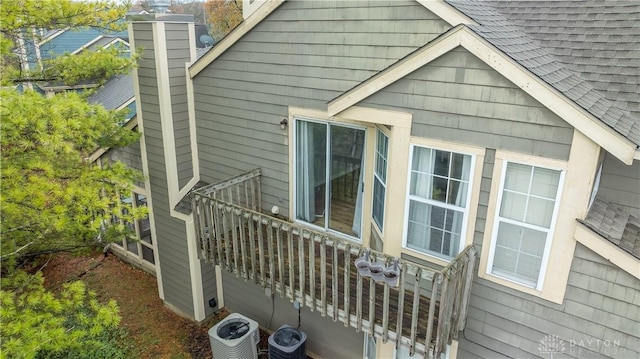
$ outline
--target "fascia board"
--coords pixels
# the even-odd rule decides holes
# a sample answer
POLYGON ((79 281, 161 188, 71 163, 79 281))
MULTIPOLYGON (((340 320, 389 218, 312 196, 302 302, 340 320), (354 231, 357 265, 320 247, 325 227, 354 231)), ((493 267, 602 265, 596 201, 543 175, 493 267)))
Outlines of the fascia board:
POLYGON ((189 74, 192 79, 194 77, 199 73, 240 39, 287 0, 270 0, 260 7, 250 16, 227 35, 189 68, 189 74))
POLYGON ((448 23, 452 26, 456 26, 460 24, 476 24, 476 22, 444 1, 440 0, 435 1, 433 0, 417 0, 417 2, 442 19, 448 23))
POLYGON ((580 222, 576 228, 575 238, 577 241, 612 263, 621 269, 638 279, 640 279, 640 269, 639 260, 596 233, 580 222))
POLYGON ((459 26, 450 30, 446 33, 435 39, 422 48, 415 51, 397 62, 388 68, 380 72, 334 99, 328 103, 328 113, 330 117, 338 114, 398 80, 454 49, 461 44, 460 33, 463 27, 459 26))

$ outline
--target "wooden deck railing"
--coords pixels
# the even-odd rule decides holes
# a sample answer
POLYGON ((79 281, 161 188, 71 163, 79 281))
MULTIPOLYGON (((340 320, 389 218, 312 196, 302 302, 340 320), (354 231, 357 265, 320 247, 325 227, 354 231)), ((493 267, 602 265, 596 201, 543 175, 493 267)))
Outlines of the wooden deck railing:
POLYGON ((438 271, 412 262, 369 250, 355 243, 307 228, 260 212, 260 169, 223 182, 198 189, 192 195, 192 207, 196 232, 199 239, 200 258, 240 276, 289 299, 342 323, 386 341, 390 340, 409 348, 411 353, 418 352, 427 357, 439 358, 446 348, 464 327, 476 253, 472 246, 467 247, 446 267, 438 271), (397 262, 399 277, 396 285, 358 274, 354 261, 362 257, 369 252, 370 261, 389 266, 397 262))

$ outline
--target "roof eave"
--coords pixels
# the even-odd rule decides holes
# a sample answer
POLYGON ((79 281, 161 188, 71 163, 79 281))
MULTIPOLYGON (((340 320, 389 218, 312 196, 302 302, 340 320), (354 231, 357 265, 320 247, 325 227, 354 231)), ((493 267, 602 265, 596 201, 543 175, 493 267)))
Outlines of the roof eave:
POLYGON ((498 49, 468 27, 464 25, 459 25, 426 45, 355 87, 332 100, 328 104, 328 112, 330 116, 336 115, 403 77, 459 46, 463 47, 538 101, 572 126, 626 164, 630 165, 639 154, 636 145, 624 136, 606 125, 599 119, 591 114, 498 49))
POLYGON ((221 40, 208 52, 190 66, 189 70, 189 74, 192 79, 194 77, 203 70, 212 62, 227 50, 240 39, 287 0, 268 0, 246 19, 221 40))

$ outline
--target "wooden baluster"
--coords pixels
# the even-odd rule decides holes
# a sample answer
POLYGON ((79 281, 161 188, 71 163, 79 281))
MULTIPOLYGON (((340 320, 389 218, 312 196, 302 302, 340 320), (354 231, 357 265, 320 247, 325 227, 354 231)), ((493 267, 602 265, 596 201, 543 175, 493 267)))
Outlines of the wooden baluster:
POLYGON ((388 340, 389 313, 389 293, 390 289, 388 283, 384 282, 383 310, 382 327, 382 340, 385 344, 388 340))
POLYGON ((374 336, 375 330, 375 314, 376 288, 376 284, 374 280, 370 276, 369 281, 369 316, 368 320, 369 322, 369 327, 368 332, 369 336, 374 336))
POLYGON ((339 299, 338 290, 338 281, 339 277, 338 272, 338 244, 334 239, 333 243, 332 266, 332 298, 333 318, 334 322, 338 320, 338 312, 339 308, 338 297, 339 299))
POLYGON ((262 216, 257 216, 258 242, 258 248, 259 264, 261 283, 262 287, 265 288, 267 283, 266 282, 265 263, 264 242, 262 216))
POLYGON ((231 263, 231 238, 229 238, 229 231, 230 233, 229 224, 229 214, 230 208, 226 207, 222 207, 223 219, 222 217, 223 224, 223 228, 225 236, 225 249, 226 267, 229 272, 233 271, 232 270, 231 263))
POLYGON ((247 261, 248 261, 247 257, 246 242, 246 229, 244 224, 247 219, 249 215, 243 211, 241 211, 239 217, 240 244, 241 253, 242 271, 242 277, 245 279, 249 279, 249 274, 247 270, 247 261))
POLYGON ((266 227, 267 231, 268 251, 269 273, 270 285, 272 296, 275 296, 275 292, 276 288, 275 285, 276 281, 275 274, 274 249, 273 240, 273 228, 271 219, 267 219, 266 227))
POLYGON ((447 299, 447 295, 449 288, 449 283, 450 279, 448 273, 442 273, 442 282, 440 300, 440 306, 439 311, 435 345, 434 354, 439 356, 442 351, 442 343, 447 334, 445 333, 446 327, 445 323, 449 321, 446 317, 446 313, 448 308, 446 308, 448 304, 447 299))
POLYGON ((215 214, 214 216, 215 226, 216 245, 217 253, 217 264, 221 266, 221 267, 225 267, 224 263, 223 250, 223 242, 225 234, 224 233, 224 228, 223 224, 224 220, 223 215, 222 205, 214 202, 213 210, 215 214))
POLYGON ((326 281, 327 277, 326 268, 326 236, 322 236, 320 244, 320 269, 321 291, 321 314, 323 317, 326 316, 327 308, 327 285, 326 281))
POLYGON ((400 345, 403 334, 403 325, 404 307, 405 285, 405 278, 407 266, 403 261, 400 265, 399 285, 398 288, 399 292, 398 295, 398 309, 397 313, 396 334, 396 342, 395 347, 397 351, 400 347, 400 345))
POLYGON ((306 300, 305 281, 305 268, 306 264, 305 255, 305 250, 304 235, 303 230, 299 228, 298 231, 298 247, 299 255, 298 253, 299 269, 299 285, 301 296, 300 303, 301 307, 305 305, 306 300))
POLYGON ((276 225, 276 237, 277 245, 278 267, 278 274, 280 293, 282 299, 286 293, 285 285, 284 280, 284 256, 283 249, 282 236, 281 229, 282 225, 279 221, 276 225))
POLYGON ((252 214, 249 214, 248 220, 249 230, 249 234, 250 254, 251 274, 255 284, 258 284, 258 277, 256 273, 256 265, 255 261, 256 249, 255 243, 256 239, 256 231, 254 217, 252 214))
POLYGON ((287 242, 289 270, 289 285, 291 292, 291 298, 290 296, 291 302, 296 301, 295 280, 295 259, 294 255, 292 227, 289 224, 287 232, 287 242))
POLYGON ((315 282, 316 284, 315 277, 315 235, 312 233, 310 233, 309 240, 309 272, 310 294, 312 304, 309 310, 314 311, 316 308, 316 291, 315 282))
POLYGON ((344 324, 347 328, 350 324, 350 286, 351 278, 350 274, 351 264, 351 255, 350 257, 351 244, 347 243, 344 250, 344 311, 345 315, 344 324))
MULTIPOLYGON (((363 312, 362 314, 363 291, 363 278, 358 272, 356 275, 357 279, 356 288, 356 332, 360 332, 362 328, 363 312)), ((358 257, 359 259, 363 254, 363 250, 360 250, 358 257)))
POLYGON ((239 260, 238 249, 238 233, 239 227, 238 218, 238 212, 234 207, 229 207, 229 215, 231 223, 232 238, 233 252, 233 271, 238 277, 239 275, 238 264, 239 260))
POLYGON ((436 297, 438 292, 438 288, 442 278, 440 274, 436 273, 432 279, 432 286, 431 297, 429 303, 428 315, 426 332, 425 343, 425 354, 427 354, 431 349, 433 330, 436 303, 437 303, 436 297))
POLYGON ((422 269, 418 267, 414 279, 412 315, 411 333, 410 342, 410 356, 414 355, 416 347, 416 341, 417 327, 418 313, 420 297, 420 285, 421 275, 422 269))

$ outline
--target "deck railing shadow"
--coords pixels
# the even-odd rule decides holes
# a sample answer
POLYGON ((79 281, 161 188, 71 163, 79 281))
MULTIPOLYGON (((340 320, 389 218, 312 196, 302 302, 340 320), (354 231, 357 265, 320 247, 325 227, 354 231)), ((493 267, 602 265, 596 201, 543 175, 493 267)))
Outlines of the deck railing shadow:
POLYGON ((378 338, 384 342, 391 341, 409 348, 411 354, 417 352, 427 357, 439 358, 446 348, 464 327, 476 255, 473 246, 467 247, 443 269, 437 270, 403 259, 391 257, 346 240, 309 229, 302 225, 261 213, 260 169, 212 185, 200 188, 192 193, 192 208, 200 258, 271 291, 275 295, 279 295, 341 323, 378 338), (394 284, 359 274, 354 262, 369 253, 370 261, 380 263, 385 267, 392 267, 396 262, 399 276, 394 284))

